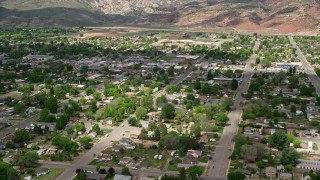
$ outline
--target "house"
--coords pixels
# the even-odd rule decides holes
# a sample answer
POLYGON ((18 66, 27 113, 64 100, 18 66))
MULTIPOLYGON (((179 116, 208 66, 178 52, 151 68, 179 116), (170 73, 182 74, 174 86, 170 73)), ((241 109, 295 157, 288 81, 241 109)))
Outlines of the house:
POLYGON ((150 123, 150 121, 146 120, 140 120, 140 124, 141 124, 143 128, 148 128, 148 127, 150 123))
POLYGON ((154 135, 154 131, 148 131, 147 136, 149 137, 147 138, 152 138, 154 135))
POLYGON ((39 149, 37 152, 40 157, 41 155, 45 154, 46 150, 47 149, 45 149, 41 148, 43 149, 39 149))
POLYGON ((186 155, 183 160, 182 163, 185 164, 189 164, 194 165, 199 163, 199 162, 198 158, 195 157, 191 155, 186 155))
POLYGON ((58 150, 54 148, 49 148, 48 150, 47 148, 46 154, 52 155, 50 154, 55 154, 58 150))
POLYGON ((280 173, 279 178, 282 180, 292 180, 293 177, 291 173, 286 173, 282 172, 284 173, 280 173))
POLYGON ((112 147, 112 151, 115 152, 119 152, 120 150, 126 148, 122 145, 118 144, 114 144, 112 147))
POLYGON ((210 140, 208 140, 208 135, 204 134, 206 135, 203 135, 201 136, 199 141, 201 142, 199 143, 206 143, 210 140))
POLYGON ((161 111, 165 104, 166 103, 159 103, 158 106, 158 111, 161 111))
POLYGON ((279 172, 284 172, 285 170, 284 166, 283 165, 279 165, 276 167, 278 173, 279 172))
POLYGON ((86 175, 86 180, 104 180, 106 178, 106 174, 102 174, 94 173, 87 172, 86 175))
POLYGON ((296 112, 296 116, 303 116, 304 112, 303 114, 303 111, 297 110, 296 112))
POLYGON ((276 178, 277 171, 276 168, 272 167, 266 167, 265 172, 266 177, 269 178, 276 178))
POLYGON ((49 169, 47 168, 39 168, 36 172, 36 176, 38 177, 42 175, 47 175, 45 174, 49 173, 49 169))
POLYGON ((119 164, 129 164, 131 162, 132 158, 130 157, 124 157, 120 159, 119 164))
POLYGON ((114 176, 114 180, 131 180, 131 176, 121 175, 117 174, 114 176))
POLYGON ((187 155, 190 155, 196 158, 197 158, 201 157, 202 153, 202 151, 196 150, 188 150, 187 155))
POLYGON ((92 133, 88 134, 89 137, 93 139, 97 137, 97 133, 95 132, 90 132, 92 133))
POLYGON ((238 167, 235 171, 239 172, 245 175, 251 175, 251 171, 250 171, 246 169, 240 168, 238 167))
POLYGON ((80 120, 80 118, 75 116, 72 117, 71 118, 70 116, 69 121, 72 121, 74 123, 80 120))
POLYGON ((302 174, 302 178, 300 179, 305 180, 313 180, 311 178, 307 172, 306 172, 302 174))
POLYGON ((299 159, 299 161, 300 163, 295 166, 299 169, 305 169, 309 170, 318 171, 320 170, 320 161, 310 160, 299 159))
POLYGON ((100 158, 97 160, 102 161, 111 161, 112 159, 112 155, 107 153, 101 153, 98 157, 100 158))
POLYGON ((120 145, 122 145, 127 149, 135 149, 135 147, 136 147, 134 142, 129 138, 122 138, 119 142, 120 145))
POLYGON ((23 166, 15 166, 13 167, 17 173, 17 174, 21 174, 27 169, 23 166))
POLYGON ((35 111, 36 110, 35 107, 29 107, 28 109, 27 107, 26 113, 29 114, 33 114, 35 111))
POLYGON ((32 180, 32 176, 27 176, 23 179, 26 180, 32 180))
POLYGON ((106 120, 106 124, 108 125, 112 125, 113 123, 113 118, 112 117, 108 117, 106 120))

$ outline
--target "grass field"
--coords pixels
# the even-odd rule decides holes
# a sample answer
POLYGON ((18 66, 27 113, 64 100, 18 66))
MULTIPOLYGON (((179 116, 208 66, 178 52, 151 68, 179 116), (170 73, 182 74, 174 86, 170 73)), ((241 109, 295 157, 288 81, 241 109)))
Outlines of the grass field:
MULTIPOLYGON (((49 172, 48 174, 37 177, 32 178, 32 179, 37 180, 53 180, 57 178, 55 177, 58 177, 64 170, 65 169, 57 168, 50 168, 49 172)), ((25 173, 18 178, 21 180, 22 180, 26 177, 29 176, 27 173, 25 173)))

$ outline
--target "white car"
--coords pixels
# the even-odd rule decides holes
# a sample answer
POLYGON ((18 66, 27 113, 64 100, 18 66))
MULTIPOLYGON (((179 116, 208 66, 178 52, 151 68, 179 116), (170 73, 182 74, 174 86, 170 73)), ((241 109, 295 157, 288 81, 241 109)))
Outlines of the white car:
POLYGON ((106 134, 105 137, 108 137, 109 135, 110 134, 106 134))

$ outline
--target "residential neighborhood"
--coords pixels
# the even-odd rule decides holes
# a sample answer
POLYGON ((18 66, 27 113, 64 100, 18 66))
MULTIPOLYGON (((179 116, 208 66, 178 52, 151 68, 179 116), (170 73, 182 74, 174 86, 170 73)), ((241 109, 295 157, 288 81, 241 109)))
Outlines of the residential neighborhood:
POLYGON ((320 97, 320 80, 317 66, 309 66, 316 63, 317 52, 310 52, 305 43, 317 46, 317 40, 305 37, 213 32, 141 31, 110 31, 108 36, 88 36, 98 30, 86 28, 50 29, 38 29, 0 30, 0 151, 1 163, 0 171, 5 179, 62 179, 98 180, 105 179, 123 180, 132 179, 227 179, 231 180, 252 179, 316 179, 320 177, 320 97))

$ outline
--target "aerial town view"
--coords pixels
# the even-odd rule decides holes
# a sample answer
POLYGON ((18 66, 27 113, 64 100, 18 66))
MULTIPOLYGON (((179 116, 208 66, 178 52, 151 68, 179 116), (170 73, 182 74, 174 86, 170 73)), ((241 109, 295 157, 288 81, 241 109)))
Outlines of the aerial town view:
POLYGON ((0 180, 197 180, 320 180, 320 2, 312 0, 257 1, 225 0, 218 1, 212 0, 155 0, 154 4, 145 0, 74 0, 66 1, 28 0, 0 0, 0 180))

